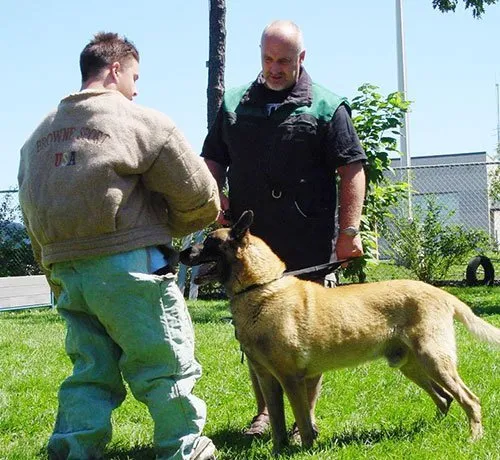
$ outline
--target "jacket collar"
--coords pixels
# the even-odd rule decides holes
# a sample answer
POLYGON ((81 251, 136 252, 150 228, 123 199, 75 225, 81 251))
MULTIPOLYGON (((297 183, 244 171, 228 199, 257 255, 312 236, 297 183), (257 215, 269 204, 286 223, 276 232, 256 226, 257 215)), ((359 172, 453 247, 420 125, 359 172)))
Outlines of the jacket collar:
POLYGON ((61 103, 69 103, 76 102, 92 98, 97 96, 106 95, 117 95, 126 99, 126 97, 117 90, 113 90, 104 88, 96 88, 92 89, 85 89, 78 92, 72 93, 68 95, 61 100, 61 103))
MULTIPOLYGON (((306 71, 304 67, 301 67, 299 79, 290 92, 282 104, 291 104, 297 106, 310 106, 312 103, 312 81, 309 75, 306 71)), ((241 104, 245 104, 261 106, 267 102, 264 98, 264 78, 262 73, 260 73, 255 81, 250 86, 241 99, 241 104)))

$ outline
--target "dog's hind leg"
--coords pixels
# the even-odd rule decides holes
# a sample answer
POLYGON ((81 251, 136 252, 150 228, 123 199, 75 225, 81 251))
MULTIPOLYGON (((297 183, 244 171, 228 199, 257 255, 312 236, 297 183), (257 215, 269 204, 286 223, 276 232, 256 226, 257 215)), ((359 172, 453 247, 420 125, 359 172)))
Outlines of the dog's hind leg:
POLYGON ((441 386, 435 382, 431 380, 430 381, 431 385, 434 390, 442 399, 446 401, 446 407, 444 411, 442 411, 438 406, 439 414, 437 415, 443 416, 447 415, 450 406, 454 399, 452 395, 441 386))
MULTIPOLYGON (((282 382, 283 386, 291 405, 299 431, 303 447, 310 448, 317 434, 313 426, 311 418, 311 410, 308 389, 305 378, 293 375, 284 377, 282 382)), ((316 390, 321 378, 321 377, 309 382, 316 390)), ((318 395, 315 392, 314 397, 314 405, 318 395)))
POLYGON ((274 451, 278 452, 283 447, 288 444, 288 439, 286 431, 286 425, 284 409, 283 390, 279 381, 262 366, 252 361, 252 367, 256 374, 268 409, 271 425, 274 451))
POLYGON ((445 350, 434 340, 424 344, 420 343, 415 350, 417 359, 429 377, 446 391, 451 394, 464 410, 468 418, 472 440, 479 439, 483 435, 481 408, 479 399, 465 384, 461 379, 457 371, 454 357, 445 350))
POLYGON ((443 388, 435 382, 430 379, 423 368, 412 353, 408 353, 406 362, 400 367, 400 371, 408 378, 419 386, 428 393, 436 405, 438 410, 438 415, 446 416, 446 415, 453 400, 453 397, 443 388))

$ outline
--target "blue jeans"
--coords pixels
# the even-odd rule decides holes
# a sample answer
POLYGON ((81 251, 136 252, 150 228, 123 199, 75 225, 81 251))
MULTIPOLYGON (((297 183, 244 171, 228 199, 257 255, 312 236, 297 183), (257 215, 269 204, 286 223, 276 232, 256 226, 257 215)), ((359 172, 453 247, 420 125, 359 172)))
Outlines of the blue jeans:
POLYGON ((149 274, 150 262, 147 249, 139 249, 130 252, 54 264, 52 268, 52 280, 63 288, 56 307, 67 323, 66 350, 73 364, 73 374, 62 383, 59 393, 59 407, 54 431, 49 441, 48 449, 50 458, 80 460, 100 457, 112 434, 111 413, 125 399, 126 391, 122 378, 128 383, 135 398, 147 405, 154 423, 154 443, 159 459, 188 459, 205 423, 206 407, 204 402, 192 394, 194 384, 201 374, 201 369, 194 357, 194 332, 184 299, 172 274, 160 276, 149 274))

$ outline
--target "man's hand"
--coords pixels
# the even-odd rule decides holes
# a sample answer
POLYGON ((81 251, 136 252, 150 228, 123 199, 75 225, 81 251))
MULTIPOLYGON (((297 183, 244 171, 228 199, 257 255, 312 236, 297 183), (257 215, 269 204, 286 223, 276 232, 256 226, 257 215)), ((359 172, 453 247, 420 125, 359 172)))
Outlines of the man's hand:
POLYGON ((229 200, 227 196, 226 196, 222 193, 220 193, 220 197, 221 209, 217 218, 217 223, 218 223, 223 226, 227 226, 231 225, 231 219, 230 221, 228 210, 229 212, 229 200))
MULTIPOLYGON (((340 260, 345 259, 349 259, 362 256, 364 254, 360 235, 359 234, 354 237, 340 233, 337 238, 335 250, 337 259, 340 260)), ((342 264, 343 267, 347 266, 347 264, 342 264)))

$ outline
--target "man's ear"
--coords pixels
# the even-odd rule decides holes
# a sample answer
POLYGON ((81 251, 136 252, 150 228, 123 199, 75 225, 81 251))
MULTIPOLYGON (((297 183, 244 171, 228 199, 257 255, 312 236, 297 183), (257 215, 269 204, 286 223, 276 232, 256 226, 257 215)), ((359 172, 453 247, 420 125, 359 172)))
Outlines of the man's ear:
POLYGON ((236 223, 231 227, 230 235, 233 239, 237 240, 241 240, 246 233, 253 222, 254 213, 250 210, 245 210, 242 214, 236 223))
POLYGON ((302 65, 305 59, 306 52, 305 48, 304 51, 303 49, 299 55, 299 63, 302 65))
POLYGON ((118 78, 118 74, 121 70, 121 67, 120 62, 116 61, 112 63, 110 67, 110 73, 114 81, 116 82, 118 78))

